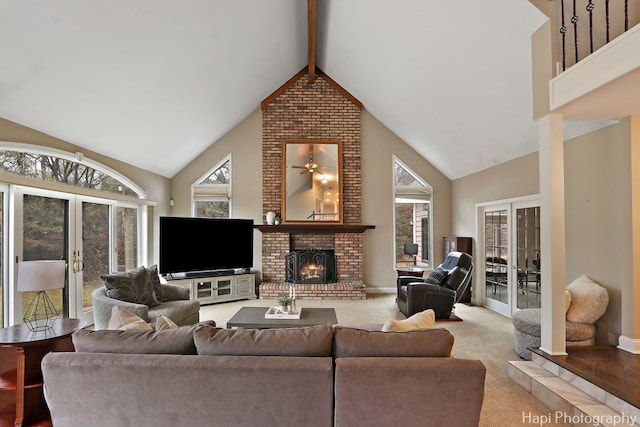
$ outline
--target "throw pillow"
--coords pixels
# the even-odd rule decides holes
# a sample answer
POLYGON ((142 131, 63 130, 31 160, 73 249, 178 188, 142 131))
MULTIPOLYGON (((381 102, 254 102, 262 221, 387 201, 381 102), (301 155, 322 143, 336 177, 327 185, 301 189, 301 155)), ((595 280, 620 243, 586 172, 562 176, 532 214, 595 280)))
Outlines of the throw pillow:
POLYGON ((146 269, 147 277, 153 287, 155 295, 155 300, 159 303, 165 302, 166 300, 160 279, 158 271, 158 266, 154 264, 146 269))
POLYGON ((106 292, 109 297, 123 301, 142 304, 152 307, 159 304, 155 295, 153 282, 149 279, 149 275, 145 267, 140 267, 136 269, 101 276, 106 288, 106 292))
POLYGON ((429 284, 440 285, 446 280, 449 273, 447 270, 440 267, 436 267, 428 276, 425 280, 425 282, 429 284))
POLYGON ((404 320, 398 320, 390 319, 386 321, 382 328, 383 332, 393 331, 397 332, 431 328, 435 327, 435 313, 433 309, 428 309, 415 314, 404 320))
POLYGON ((453 335, 446 329, 438 328, 398 332, 368 331, 360 329, 341 327, 336 327, 334 334, 334 357, 450 357, 454 341, 453 335))
POLYGON ((329 325, 320 325, 316 326, 279 329, 223 329, 208 327, 197 328, 194 334, 194 341, 199 355, 257 356, 286 356, 309 357, 324 357, 331 356, 332 348, 333 326, 329 325))
POLYGON ((608 293, 606 289, 586 275, 582 275, 567 286, 567 290, 571 293, 571 303, 566 314, 566 319, 572 322, 581 323, 595 323, 605 312, 608 305, 609 299, 608 293))
POLYGON ((176 323, 166 316, 164 315, 159 315, 157 319, 156 318, 155 328, 156 330, 173 329, 177 328, 178 326, 176 323))
POLYGON ((153 329, 148 323, 138 316, 119 306, 113 306, 111 315, 107 329, 112 330, 126 330, 143 329, 149 330, 153 329))

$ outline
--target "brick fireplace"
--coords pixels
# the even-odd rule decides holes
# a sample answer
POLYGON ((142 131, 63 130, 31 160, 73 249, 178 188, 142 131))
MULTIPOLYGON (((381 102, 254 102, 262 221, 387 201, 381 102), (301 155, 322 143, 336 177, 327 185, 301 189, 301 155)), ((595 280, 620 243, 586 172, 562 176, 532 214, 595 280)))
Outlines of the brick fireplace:
POLYGON ((270 211, 280 213, 282 209, 282 146, 285 140, 336 140, 342 143, 341 199, 343 207, 342 224, 310 222, 300 223, 287 223, 271 226, 263 225, 258 227, 262 232, 262 282, 258 289, 260 298, 273 299, 287 293, 291 284, 286 282, 287 257, 291 251, 312 249, 333 251, 335 255, 337 280, 333 283, 310 283, 296 284, 296 296, 301 299, 366 299, 366 289, 362 279, 363 245, 363 231, 374 227, 361 224, 361 132, 360 113, 362 104, 326 75, 319 72, 311 85, 305 68, 262 102, 263 176, 263 215, 270 211))

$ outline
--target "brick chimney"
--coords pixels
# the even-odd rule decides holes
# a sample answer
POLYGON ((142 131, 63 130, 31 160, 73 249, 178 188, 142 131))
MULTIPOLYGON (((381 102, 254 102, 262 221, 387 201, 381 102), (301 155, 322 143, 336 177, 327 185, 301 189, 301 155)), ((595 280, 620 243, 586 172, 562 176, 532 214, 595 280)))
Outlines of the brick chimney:
POLYGON ((284 141, 297 140, 337 140, 342 142, 341 200, 343 205, 343 225, 326 228, 324 224, 315 228, 313 224, 297 229, 285 225, 262 227, 262 282, 259 288, 260 298, 273 299, 288 291, 290 284, 285 283, 286 256, 291 250, 322 249, 335 251, 337 267, 337 283, 296 285, 297 297, 303 299, 362 299, 366 297, 362 274, 363 247, 362 231, 353 233, 353 227, 361 224, 361 125, 360 112, 363 105, 339 85, 320 71, 310 85, 306 67, 262 102, 263 176, 263 215, 270 211, 280 213, 282 209, 282 147, 284 141))

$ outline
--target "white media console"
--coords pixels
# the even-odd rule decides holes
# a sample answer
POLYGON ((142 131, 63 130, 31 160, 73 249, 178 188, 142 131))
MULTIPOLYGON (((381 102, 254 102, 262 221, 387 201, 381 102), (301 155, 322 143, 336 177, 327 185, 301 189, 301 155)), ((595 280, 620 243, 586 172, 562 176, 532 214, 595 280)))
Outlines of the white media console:
POLYGON ((245 299, 256 299, 255 284, 255 273, 248 273, 246 274, 235 274, 223 276, 199 277, 191 277, 176 279, 168 279, 166 283, 188 287, 190 291, 190 299, 197 300, 202 304, 208 304, 245 299))

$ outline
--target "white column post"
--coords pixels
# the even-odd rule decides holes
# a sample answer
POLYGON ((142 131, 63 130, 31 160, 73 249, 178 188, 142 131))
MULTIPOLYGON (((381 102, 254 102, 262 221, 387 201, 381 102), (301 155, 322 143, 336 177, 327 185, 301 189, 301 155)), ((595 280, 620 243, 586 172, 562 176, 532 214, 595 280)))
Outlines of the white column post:
POLYGON ((623 283, 621 299, 622 334, 619 338, 618 348, 636 354, 640 354, 640 310, 635 310, 640 307, 640 115, 630 116, 630 136, 631 188, 631 226, 632 244, 631 283, 623 283))
POLYGON ((566 355, 566 323, 564 303, 564 291, 566 287, 565 213, 563 117, 559 114, 551 114, 542 118, 538 122, 539 140, 539 164, 541 207, 541 308, 542 312, 541 349, 551 355, 566 355))

